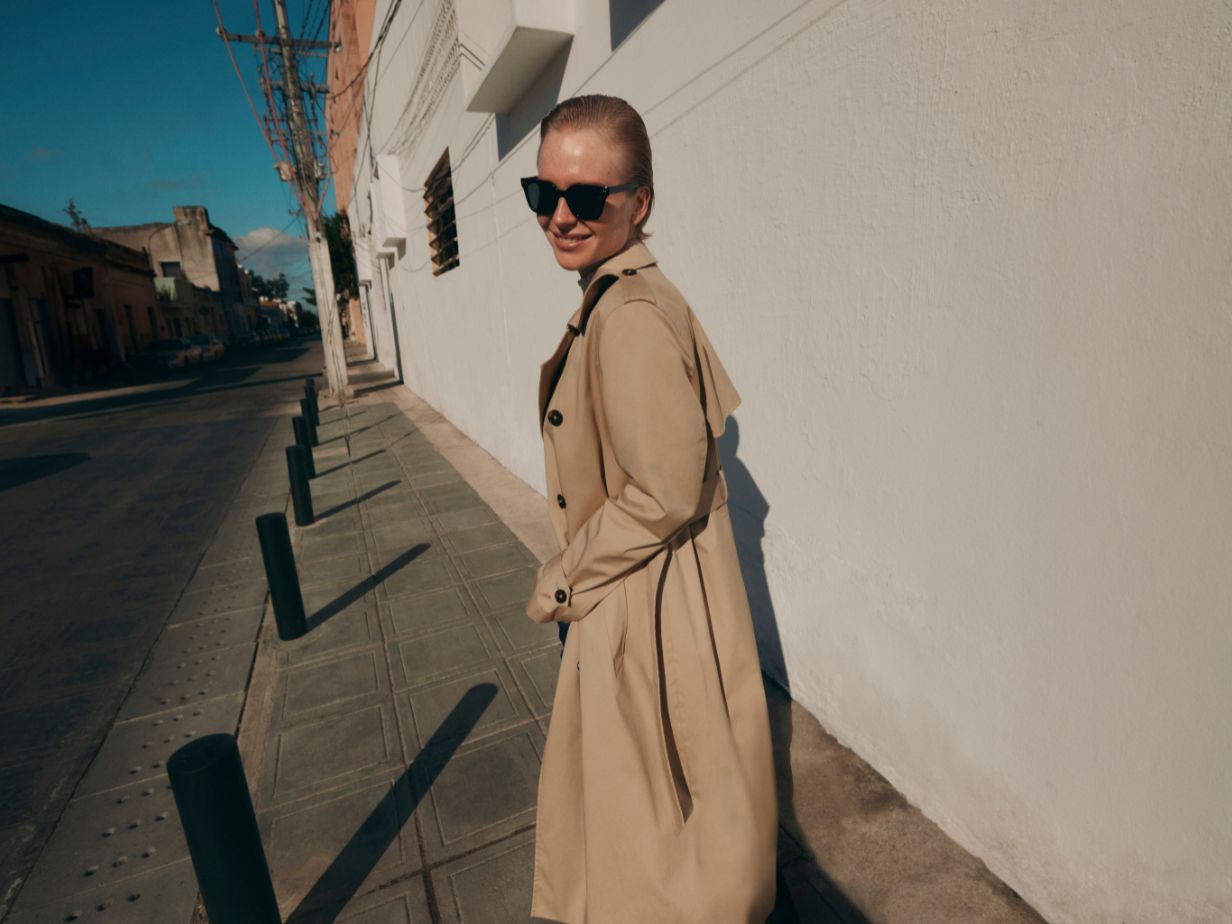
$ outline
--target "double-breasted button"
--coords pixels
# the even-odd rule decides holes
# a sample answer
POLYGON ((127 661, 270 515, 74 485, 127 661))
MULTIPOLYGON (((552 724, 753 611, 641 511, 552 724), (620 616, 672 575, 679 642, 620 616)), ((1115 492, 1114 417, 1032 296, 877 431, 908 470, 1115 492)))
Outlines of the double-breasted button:
POLYGON ((567 595, 565 591, 559 588, 555 593, 554 598, 558 604, 564 604, 567 599, 567 595))
POLYGON ((633 268, 626 268, 621 272, 626 276, 632 276, 637 274, 637 270, 633 268))
POLYGON ((560 411, 556 409, 552 409, 548 415, 548 419, 551 424, 555 426, 560 426, 563 421, 563 416, 560 411))
POLYGON ((558 494, 556 499, 559 507, 563 509, 566 507, 566 501, 563 495, 558 494))

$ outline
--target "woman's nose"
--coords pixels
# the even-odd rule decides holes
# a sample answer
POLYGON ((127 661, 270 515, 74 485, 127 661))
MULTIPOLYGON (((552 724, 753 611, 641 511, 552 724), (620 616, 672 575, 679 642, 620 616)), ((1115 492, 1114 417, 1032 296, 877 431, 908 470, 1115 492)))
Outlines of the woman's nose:
POLYGON ((552 216, 553 222, 559 226, 570 225, 576 222, 576 218, 569 209, 565 197, 560 195, 552 216))

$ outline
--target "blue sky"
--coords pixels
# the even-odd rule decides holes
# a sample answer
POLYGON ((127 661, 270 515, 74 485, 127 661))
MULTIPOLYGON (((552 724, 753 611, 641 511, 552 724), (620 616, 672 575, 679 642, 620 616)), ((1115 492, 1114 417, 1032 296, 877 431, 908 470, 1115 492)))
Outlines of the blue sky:
MULTIPOLYGON (((213 223, 222 228, 241 246, 240 257, 284 232, 247 263, 263 275, 285 270, 296 294, 312 280, 302 245, 303 223, 290 214, 295 199, 280 180, 220 38, 215 34, 216 20, 211 0, 126 0, 120 3, 74 0, 51 4, 37 0, 4 0, 4 53, 0 60, 0 202, 67 225, 63 210, 71 196, 92 226, 170 221, 172 205, 206 205, 213 223)), ((218 0, 227 29, 251 34, 256 20, 251 0, 218 0)), ((308 12, 317 20, 329 0, 288 0, 289 18, 296 33, 308 12)), ((254 98, 261 105, 251 45, 232 45, 254 98)), ((273 31, 272 4, 260 0, 265 31, 273 31)), ((332 188, 326 197, 326 211, 334 211, 332 188)))

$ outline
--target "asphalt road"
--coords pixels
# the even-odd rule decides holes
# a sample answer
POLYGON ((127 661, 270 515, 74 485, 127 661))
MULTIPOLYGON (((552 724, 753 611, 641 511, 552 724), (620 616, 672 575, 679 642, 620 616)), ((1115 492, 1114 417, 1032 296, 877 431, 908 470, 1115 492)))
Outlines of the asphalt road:
POLYGON ((113 721, 145 659, 239 487, 278 420, 302 393, 304 377, 321 372, 320 341, 298 340, 221 361, 130 393, 50 405, 0 407, 0 918, 4 914, 113 721))

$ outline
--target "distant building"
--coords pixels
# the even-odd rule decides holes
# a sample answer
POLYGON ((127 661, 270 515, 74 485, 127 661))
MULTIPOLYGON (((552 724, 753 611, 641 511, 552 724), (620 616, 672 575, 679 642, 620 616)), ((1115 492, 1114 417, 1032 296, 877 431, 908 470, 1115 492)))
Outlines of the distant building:
POLYGON ((76 382, 96 375, 136 354, 151 341, 167 335, 146 254, 119 243, 78 231, 0 204, 0 388, 42 387, 76 382))
POLYGON ((227 329, 231 334, 250 329, 253 308, 251 292, 235 259, 236 245, 223 230, 211 224, 207 209, 202 206, 175 206, 173 210, 174 221, 92 229, 95 233, 132 248, 147 251, 153 273, 160 278, 182 277, 192 284, 218 293, 227 329))

